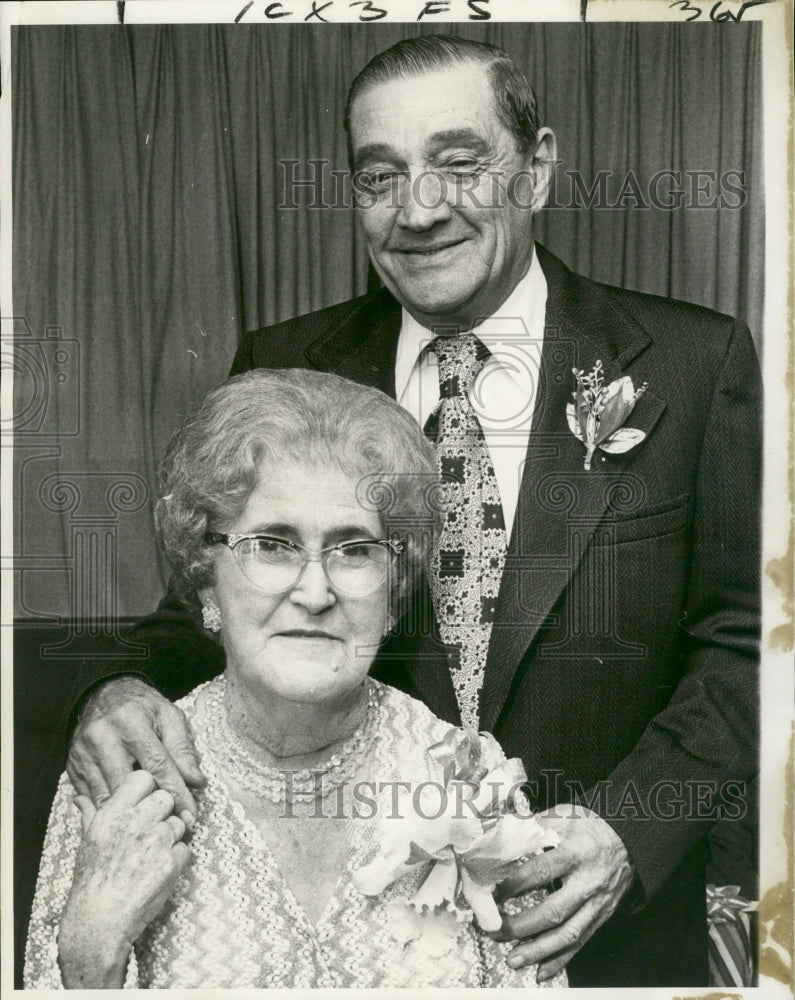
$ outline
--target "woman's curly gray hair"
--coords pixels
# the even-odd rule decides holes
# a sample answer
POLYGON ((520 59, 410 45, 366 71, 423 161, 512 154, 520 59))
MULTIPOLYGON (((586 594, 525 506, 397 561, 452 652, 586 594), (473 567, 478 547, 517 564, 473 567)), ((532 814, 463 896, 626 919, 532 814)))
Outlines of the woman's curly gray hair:
POLYGON ((299 369, 277 370, 258 369, 235 377, 213 390, 183 423, 170 442, 159 470, 159 499, 155 508, 156 527, 181 598, 196 604, 198 591, 214 583, 214 556, 204 541, 205 531, 227 532, 239 517, 267 467, 306 462, 332 465, 358 480, 357 499, 365 509, 380 512, 385 533, 404 542, 397 579, 392 583, 395 612, 426 565, 439 524, 436 466, 433 449, 414 420, 402 407, 378 390, 329 374, 299 369))

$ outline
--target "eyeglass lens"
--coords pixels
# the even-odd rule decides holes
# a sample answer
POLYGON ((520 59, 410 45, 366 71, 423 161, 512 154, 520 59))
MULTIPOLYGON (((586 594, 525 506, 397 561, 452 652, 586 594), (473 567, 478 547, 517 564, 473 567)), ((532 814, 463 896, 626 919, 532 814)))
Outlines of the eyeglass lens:
MULTIPOLYGON (((234 550, 242 571, 252 584, 264 592, 275 594, 287 591, 298 582, 308 558, 306 551, 275 539, 253 538, 241 541, 234 550)), ((386 579, 390 560, 390 551, 377 541, 364 541, 328 549, 321 554, 321 560, 329 581, 335 589, 352 596, 364 596, 378 589, 386 579)))

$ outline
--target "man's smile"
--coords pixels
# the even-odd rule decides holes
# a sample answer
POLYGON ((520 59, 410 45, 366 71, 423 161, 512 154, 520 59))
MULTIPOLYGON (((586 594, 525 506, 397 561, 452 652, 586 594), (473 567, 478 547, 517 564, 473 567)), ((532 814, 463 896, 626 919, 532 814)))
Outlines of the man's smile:
POLYGON ((412 264, 434 263, 443 263, 448 258, 455 256, 457 249, 467 242, 466 238, 430 245, 425 244, 417 246, 404 247, 402 246, 392 247, 390 253, 412 264))
POLYGON ((431 254, 458 246, 467 240, 466 236, 451 239, 451 238, 433 243, 426 242, 414 243, 406 243, 394 245, 391 248, 393 252, 397 252, 414 255, 420 255, 431 254))

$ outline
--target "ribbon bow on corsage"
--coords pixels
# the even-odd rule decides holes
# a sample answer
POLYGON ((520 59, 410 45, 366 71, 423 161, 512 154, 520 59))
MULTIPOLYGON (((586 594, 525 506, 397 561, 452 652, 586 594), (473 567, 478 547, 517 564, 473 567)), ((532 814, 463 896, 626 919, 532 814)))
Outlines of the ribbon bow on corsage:
POLYGON ((456 910, 456 901, 462 894, 484 931, 497 931, 503 922, 492 895, 496 884, 507 876, 520 858, 558 845, 557 835, 540 824, 529 812, 520 815, 513 811, 517 797, 525 798, 520 787, 527 779, 521 760, 512 759, 491 770, 482 764, 484 740, 497 744, 489 734, 478 735, 473 729, 451 730, 443 741, 428 749, 429 758, 443 766, 444 785, 426 781, 421 794, 406 802, 399 820, 388 821, 378 855, 367 865, 353 873, 356 887, 367 896, 376 896, 396 880, 420 866, 433 862, 423 883, 407 904, 423 915, 443 909, 456 910))
POLYGON ((584 470, 590 470, 594 451, 598 448, 609 453, 624 453, 640 443, 647 436, 643 430, 622 426, 647 388, 647 382, 635 391, 631 377, 625 376, 604 387, 602 362, 597 360, 594 368, 587 376, 583 370, 573 369, 577 384, 573 403, 567 404, 567 419, 570 431, 586 446, 584 470))
POLYGON ((720 923, 737 922, 739 914, 751 908, 752 904, 740 894, 740 885, 718 886, 707 884, 707 916, 709 921, 716 924, 720 923))

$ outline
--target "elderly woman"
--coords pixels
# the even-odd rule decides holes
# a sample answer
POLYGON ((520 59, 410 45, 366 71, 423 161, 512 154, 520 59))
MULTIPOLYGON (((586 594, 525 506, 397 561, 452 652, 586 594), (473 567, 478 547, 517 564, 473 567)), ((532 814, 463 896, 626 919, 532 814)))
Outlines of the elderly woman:
POLYGON ((535 819, 518 815, 504 786, 517 774, 491 738, 455 730, 408 696, 367 677, 375 652, 429 553, 428 489, 435 479, 434 455, 412 418, 388 397, 330 374, 258 371, 233 379, 212 392, 176 434, 164 458, 156 517, 161 540, 184 599, 200 604, 206 628, 221 634, 227 671, 182 699, 207 780, 192 831, 173 812, 173 800, 145 771, 134 772, 97 810, 62 778, 51 815, 34 903, 26 960, 27 987, 326 987, 534 985, 535 969, 511 970, 505 961, 508 947, 486 936, 472 912, 493 928, 500 920, 490 894, 494 884, 521 855, 546 846, 535 819), (455 811, 438 797, 463 790, 455 811))

